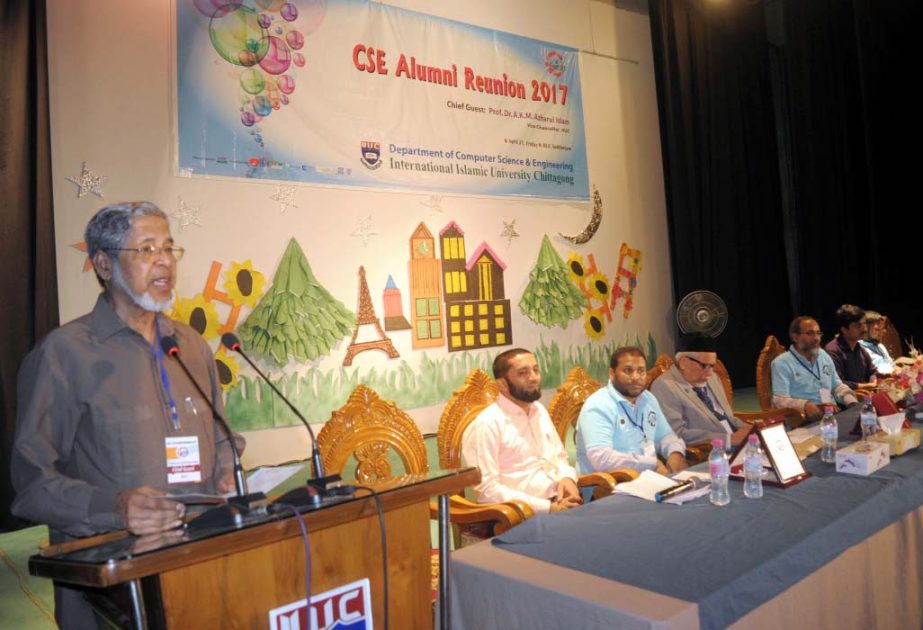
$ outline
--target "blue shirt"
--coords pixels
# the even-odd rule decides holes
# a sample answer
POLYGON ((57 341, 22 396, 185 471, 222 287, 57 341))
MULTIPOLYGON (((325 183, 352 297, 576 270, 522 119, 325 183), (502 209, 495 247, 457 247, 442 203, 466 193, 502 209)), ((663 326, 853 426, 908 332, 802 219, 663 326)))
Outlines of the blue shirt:
POLYGON ((625 467, 641 470, 655 468, 657 463, 656 454, 658 450, 664 458, 673 452, 685 453, 685 443, 675 435, 653 394, 645 390, 636 400, 636 404, 632 405, 610 384, 591 395, 583 405, 577 422, 577 469, 580 474, 600 470, 605 471, 625 467))
POLYGON ((873 367, 878 374, 889 375, 893 373, 894 369, 894 364, 893 360, 884 344, 867 340, 860 340, 859 342, 868 353, 872 361, 873 367))
POLYGON ((808 401, 817 404, 822 404, 820 389, 828 389, 832 399, 834 392, 842 383, 831 357, 822 348, 812 365, 791 346, 789 351, 781 354, 773 360, 771 367, 773 395, 808 401))

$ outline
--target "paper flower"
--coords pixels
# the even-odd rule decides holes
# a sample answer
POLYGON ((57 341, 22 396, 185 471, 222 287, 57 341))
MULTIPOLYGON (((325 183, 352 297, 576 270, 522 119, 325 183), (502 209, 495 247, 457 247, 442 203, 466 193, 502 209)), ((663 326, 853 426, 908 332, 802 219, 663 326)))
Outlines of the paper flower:
POLYGON ((227 353, 223 345, 215 354, 216 363, 219 381, 222 390, 226 392, 236 387, 239 383, 238 375, 239 371, 239 364, 235 358, 227 353))
POLYGON ((192 298, 178 298, 170 315, 171 318, 186 324, 193 328, 207 340, 217 338, 220 325, 220 318, 213 303, 205 300, 202 294, 197 294, 192 298))
POLYGON ((223 285, 227 295, 233 305, 243 305, 252 309, 262 295, 266 282, 265 276, 253 269, 251 260, 247 260, 242 263, 231 262, 231 269, 225 272, 225 281, 223 285))

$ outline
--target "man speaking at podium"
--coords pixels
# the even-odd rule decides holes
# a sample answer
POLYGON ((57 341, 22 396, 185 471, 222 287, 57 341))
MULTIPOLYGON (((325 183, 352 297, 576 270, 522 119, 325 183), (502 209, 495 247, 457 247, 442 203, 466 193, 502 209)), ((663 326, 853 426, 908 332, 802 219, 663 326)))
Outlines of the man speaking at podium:
MULTIPOLYGON (((172 305, 177 263, 185 251, 173 242, 166 215, 151 202, 135 202, 105 206, 89 221, 85 234, 88 255, 103 290, 92 312, 58 328, 41 340, 26 358, 19 373, 17 425, 11 461, 12 482, 17 493, 11 508, 15 515, 50 526, 51 543, 123 528, 136 535, 153 534, 181 526, 184 504, 169 500, 170 494, 194 492, 212 493, 233 490, 232 458, 224 435, 216 425, 208 405, 173 359, 163 356, 159 340, 168 335, 176 338, 185 363, 221 413, 222 403, 215 362, 211 351, 196 331, 163 315, 172 305)), ((80 589, 55 585, 56 618, 61 627, 94 627, 94 616, 80 589)))

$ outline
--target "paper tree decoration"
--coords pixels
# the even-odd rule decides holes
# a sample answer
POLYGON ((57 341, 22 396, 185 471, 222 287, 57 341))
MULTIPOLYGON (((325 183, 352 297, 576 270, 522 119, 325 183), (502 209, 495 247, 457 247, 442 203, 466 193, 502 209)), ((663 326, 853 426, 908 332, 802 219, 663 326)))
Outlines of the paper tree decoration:
POLYGON ((587 305, 587 299, 575 285, 568 279, 568 272, 564 261, 553 247, 549 238, 544 235, 537 261, 530 274, 530 278, 519 304, 523 313, 535 322, 547 327, 558 326, 565 328, 568 322, 581 316, 583 310, 587 305))
POLYGON ((316 279, 299 244, 292 237, 276 271, 271 289, 265 294, 239 329, 240 338, 255 356, 283 367, 291 357, 303 364, 328 353, 338 340, 350 334, 355 318, 342 303, 334 298, 316 279))

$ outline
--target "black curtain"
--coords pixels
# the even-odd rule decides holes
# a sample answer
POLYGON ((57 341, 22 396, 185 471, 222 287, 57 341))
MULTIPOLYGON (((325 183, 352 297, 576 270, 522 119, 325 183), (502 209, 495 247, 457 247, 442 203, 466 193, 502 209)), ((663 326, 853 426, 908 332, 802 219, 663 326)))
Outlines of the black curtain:
POLYGON ((0 95, 0 246, 5 262, 0 268, 0 283, 3 298, 0 302, 0 327, 4 341, 0 346, 0 509, 0 528, 8 529, 18 525, 8 510, 13 497, 8 466, 16 415, 16 376, 22 359, 37 339, 57 325, 58 316, 51 184, 45 15, 45 1, 1 0, 0 5, 0 56, 4 61, 4 87, 0 95))
POLYGON ((650 11, 659 100, 675 297, 700 287, 716 291, 728 302, 730 321, 718 348, 737 386, 753 384, 755 360, 766 334, 774 334, 787 344, 787 323, 801 312, 817 316, 828 338, 834 332, 833 311, 847 301, 888 313, 906 338, 920 329, 918 300, 914 296, 915 240, 922 222, 913 191, 915 161, 907 146, 919 134, 920 123, 910 92, 920 71, 911 28, 919 22, 922 4, 916 0, 877 2, 873 0, 731 0, 722 4, 699 0, 651 0, 650 11))
POLYGON ((775 133, 772 124, 773 108, 763 10, 745 3, 726 5, 720 10, 709 0, 654 1, 650 5, 650 12, 661 126, 674 298, 676 302, 693 290, 708 289, 725 299, 730 316, 725 332, 718 338, 718 351, 737 387, 753 383, 755 358, 767 334, 776 330, 767 327, 766 322, 787 323, 791 310, 784 261, 783 227, 779 217, 781 195, 775 133))

